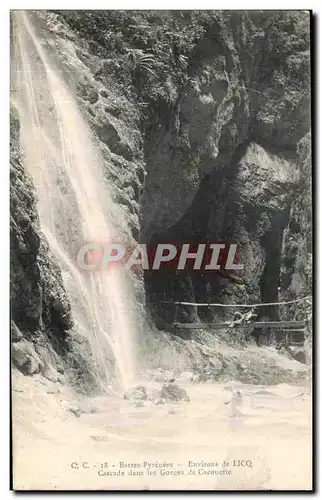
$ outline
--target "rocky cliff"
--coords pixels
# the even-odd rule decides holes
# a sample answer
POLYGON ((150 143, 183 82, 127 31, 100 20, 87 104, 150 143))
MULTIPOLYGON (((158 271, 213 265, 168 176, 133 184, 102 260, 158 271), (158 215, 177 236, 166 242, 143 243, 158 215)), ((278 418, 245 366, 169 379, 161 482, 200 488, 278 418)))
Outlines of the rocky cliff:
MULTIPOLYGON (((292 279, 296 296, 309 287, 304 274, 294 280, 296 253, 307 261, 310 251, 310 151, 308 135, 310 127, 309 14, 305 12, 264 13, 260 12, 108 12, 94 13, 62 12, 57 17, 63 18, 82 41, 82 50, 77 53, 95 77, 94 89, 103 84, 106 88, 103 94, 96 91, 97 101, 91 105, 92 120, 96 129, 98 120, 114 124, 118 132, 103 133, 101 128, 97 129, 102 142, 129 164, 116 181, 122 192, 137 237, 144 243, 225 241, 238 243, 239 261, 244 264, 242 283, 237 284, 220 276, 185 272, 163 276, 146 273, 146 292, 151 302, 157 302, 159 297, 230 302, 277 301, 279 286, 285 291, 292 279), (305 203, 305 214, 297 224, 302 239, 295 244, 288 243, 291 221, 299 215, 298 203, 305 203), (121 152, 122 140, 132 154, 121 152), (287 263, 292 251, 292 265, 287 263), (132 156, 137 146, 137 158, 132 156)), ((197 312, 190 310, 187 315, 192 317, 197 312)), ((159 306, 158 314, 165 315, 159 306)))
POLYGON ((65 372, 71 384, 80 384, 84 388, 93 382, 88 361, 90 356, 88 344, 74 331, 69 300, 64 289, 61 271, 51 254, 49 246, 41 230, 37 210, 37 200, 32 180, 23 167, 23 156, 20 149, 19 132, 20 128, 17 110, 12 106, 10 110, 10 276, 12 360, 14 365, 26 375, 40 373, 51 381, 66 381, 65 372))
MULTIPOLYGON (((131 244, 137 241, 153 245, 159 242, 195 243, 224 241, 238 244, 238 259, 244 266, 237 280, 215 273, 181 272, 145 273, 145 295, 139 278, 138 290, 155 320, 160 317, 171 322, 174 311, 161 305, 160 299, 243 303, 276 301, 279 297, 295 297, 310 292, 311 219, 310 150, 310 85, 309 12, 205 11, 162 12, 154 11, 56 11, 38 13, 39 29, 45 36, 44 42, 56 50, 60 57, 60 64, 94 133, 106 164, 106 175, 110 182, 114 199, 124 211, 129 230, 125 237, 131 244)), ((21 330, 35 331, 41 329, 57 340, 72 327, 67 302, 58 273, 52 286, 48 247, 40 237, 32 188, 24 173, 21 161, 13 157, 12 229, 13 319, 21 330), (14 205, 20 190, 25 198, 23 215, 14 205), (24 268, 23 255, 27 255, 28 267, 24 268)), ((196 318, 198 313, 193 307, 178 312, 188 321, 196 318)), ((198 311, 201 320, 215 317, 213 310, 198 311)), ((272 309, 265 313, 276 318, 277 311, 272 309)))

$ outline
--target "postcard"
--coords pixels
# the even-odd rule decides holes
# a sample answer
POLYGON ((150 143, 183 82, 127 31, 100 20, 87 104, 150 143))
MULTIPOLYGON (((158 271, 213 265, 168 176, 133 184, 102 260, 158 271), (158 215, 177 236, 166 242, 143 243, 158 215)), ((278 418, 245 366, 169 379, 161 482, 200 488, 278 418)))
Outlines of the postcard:
POLYGON ((16 491, 210 491, 312 491, 312 250, 311 67, 311 12, 298 10, 13 10, 10 16, 10 227, 12 443, 12 489, 16 491))

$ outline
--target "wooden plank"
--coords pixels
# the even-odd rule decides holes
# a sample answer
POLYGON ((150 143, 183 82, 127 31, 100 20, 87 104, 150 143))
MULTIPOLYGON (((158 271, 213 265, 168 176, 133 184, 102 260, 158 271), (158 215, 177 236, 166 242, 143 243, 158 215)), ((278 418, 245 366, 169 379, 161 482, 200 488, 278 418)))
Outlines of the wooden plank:
POLYGON ((286 332, 294 332, 301 333, 305 332, 305 329, 301 328, 291 329, 284 329, 283 327, 283 331, 286 332))
POLYGON ((207 328, 216 329, 241 329, 256 328, 275 329, 292 328, 303 329, 307 325, 306 321, 283 321, 279 322, 277 321, 275 322, 257 322, 236 324, 231 327, 232 322, 218 323, 179 323, 177 322, 172 324, 172 327, 186 329, 203 329, 207 328))

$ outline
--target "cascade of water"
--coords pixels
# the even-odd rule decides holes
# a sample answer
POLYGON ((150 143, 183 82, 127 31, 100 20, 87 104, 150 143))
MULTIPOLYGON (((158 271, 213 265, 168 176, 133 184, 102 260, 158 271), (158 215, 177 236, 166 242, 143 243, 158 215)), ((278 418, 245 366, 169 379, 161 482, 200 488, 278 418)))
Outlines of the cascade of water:
POLYGON ((89 339, 92 351, 93 368, 100 383, 105 386, 111 375, 109 361, 114 358, 115 374, 123 390, 132 384, 134 374, 134 320, 126 306, 134 300, 122 269, 118 267, 103 271, 84 272, 77 268, 74 259, 81 246, 87 242, 109 243, 117 237, 114 224, 116 212, 104 178, 104 163, 92 139, 91 133, 77 105, 76 99, 52 61, 50 51, 40 40, 28 13, 21 11, 13 13, 13 54, 12 85, 15 102, 19 112, 21 131, 21 141, 25 167, 32 177, 37 191, 41 227, 62 270, 66 290, 70 300, 76 327, 89 339))

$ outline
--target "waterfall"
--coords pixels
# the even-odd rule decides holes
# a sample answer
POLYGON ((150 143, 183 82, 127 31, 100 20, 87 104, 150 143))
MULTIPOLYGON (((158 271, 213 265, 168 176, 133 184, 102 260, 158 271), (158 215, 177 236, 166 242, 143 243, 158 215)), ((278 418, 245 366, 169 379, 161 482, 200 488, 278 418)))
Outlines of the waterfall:
POLYGON ((32 177, 36 188, 41 228, 61 269, 65 288, 71 304, 75 327, 79 333, 86 336, 91 346, 93 370, 101 386, 106 388, 111 376, 111 364, 121 389, 125 389, 133 383, 135 367, 134 352, 135 321, 132 312, 134 297, 123 269, 115 267, 106 271, 81 271, 75 263, 75 257, 83 244, 90 242, 109 243, 120 237, 116 224, 120 227, 124 222, 110 195, 102 158, 89 129, 78 107, 73 91, 68 86, 62 72, 53 60, 59 56, 37 33, 34 20, 37 16, 19 10, 12 15, 13 32, 12 75, 12 95, 19 114, 21 131, 20 136, 24 165, 32 177))

